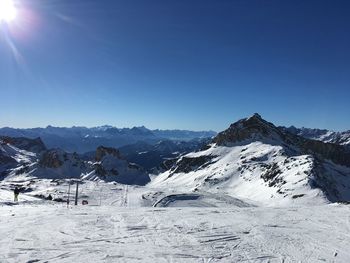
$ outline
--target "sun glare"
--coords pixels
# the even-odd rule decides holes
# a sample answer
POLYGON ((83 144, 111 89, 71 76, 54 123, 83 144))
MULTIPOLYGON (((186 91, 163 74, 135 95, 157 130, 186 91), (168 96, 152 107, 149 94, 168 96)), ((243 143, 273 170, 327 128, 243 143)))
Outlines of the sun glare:
POLYGON ((17 13, 13 0, 0 0, 0 22, 9 22, 13 21, 16 17, 17 13))

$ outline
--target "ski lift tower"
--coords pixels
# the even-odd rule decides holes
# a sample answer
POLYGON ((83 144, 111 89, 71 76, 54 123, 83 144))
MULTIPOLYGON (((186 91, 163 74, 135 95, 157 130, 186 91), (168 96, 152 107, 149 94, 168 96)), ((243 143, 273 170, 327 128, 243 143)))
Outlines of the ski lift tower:
POLYGON ((68 184, 68 194, 67 203, 67 207, 69 207, 70 199, 70 193, 71 185, 77 184, 76 185, 75 200, 74 204, 76 205, 78 204, 78 200, 79 184, 81 184, 82 183, 80 179, 71 179, 68 184))

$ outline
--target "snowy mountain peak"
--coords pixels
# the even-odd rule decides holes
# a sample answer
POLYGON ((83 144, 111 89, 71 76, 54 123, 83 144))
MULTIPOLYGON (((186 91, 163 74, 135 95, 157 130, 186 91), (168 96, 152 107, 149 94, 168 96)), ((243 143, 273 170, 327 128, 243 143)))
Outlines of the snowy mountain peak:
POLYGON ((350 155, 343 146, 304 138, 286 131, 263 119, 257 113, 251 117, 242 119, 234 123, 226 130, 218 134, 208 146, 197 152, 193 152, 180 157, 177 161, 172 162, 170 169, 157 177, 151 184, 158 187, 162 186, 178 188, 186 188, 192 191, 209 191, 215 193, 219 192, 264 203, 268 205, 298 203, 319 203, 333 201, 350 201, 350 155))
POLYGON ((248 118, 242 119, 230 125, 228 129, 220 133, 214 138, 213 142, 219 145, 226 145, 243 141, 248 140, 262 140, 266 139, 271 140, 283 140, 284 134, 275 126, 271 123, 264 120, 259 114, 255 113, 254 115, 248 118))

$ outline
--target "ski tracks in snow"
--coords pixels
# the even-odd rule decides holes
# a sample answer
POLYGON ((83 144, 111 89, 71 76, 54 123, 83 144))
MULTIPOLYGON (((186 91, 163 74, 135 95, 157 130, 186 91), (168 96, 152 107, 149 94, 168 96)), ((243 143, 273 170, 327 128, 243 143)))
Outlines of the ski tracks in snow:
POLYGON ((121 207, 127 207, 128 203, 128 193, 129 187, 128 185, 124 185, 123 194, 121 201, 121 207))
POLYGON ((319 261, 332 262, 348 262, 350 255, 348 248, 350 237, 348 222, 350 209, 346 206, 326 206, 301 208, 259 208, 255 207, 237 208, 193 208, 189 207, 163 208, 124 207, 128 206, 129 192, 130 188, 126 187, 117 191, 119 197, 123 197, 121 203, 123 207, 110 206, 80 206, 68 208, 57 205, 38 205, 0 206, 1 219, 0 230, 0 262, 142 262, 315 262, 319 261))

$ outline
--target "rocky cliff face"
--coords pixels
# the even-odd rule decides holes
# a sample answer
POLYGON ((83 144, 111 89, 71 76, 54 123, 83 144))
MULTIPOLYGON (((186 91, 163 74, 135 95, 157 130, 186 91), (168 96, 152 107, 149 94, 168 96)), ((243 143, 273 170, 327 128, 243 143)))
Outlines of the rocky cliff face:
POLYGON ((119 151, 117 149, 109 147, 99 146, 96 151, 95 160, 99 162, 100 162, 104 157, 109 155, 114 157, 118 159, 122 159, 122 158, 119 151))
POLYGON ((89 165, 85 162, 79 158, 78 154, 74 153, 67 153, 60 149, 51 149, 42 153, 39 160, 37 164, 37 168, 30 172, 31 175, 40 178, 60 179, 63 178, 78 178, 89 170, 89 165))
POLYGON ((9 144, 23 150, 30 151, 28 152, 40 153, 46 150, 46 147, 40 137, 33 139, 32 139, 21 137, 16 137, 0 136, 0 140, 4 143, 9 144))
POLYGON ((125 184, 130 184, 143 185, 151 181, 148 175, 142 168, 135 164, 130 163, 123 158, 122 157, 117 149, 101 146, 96 149, 96 155, 95 159, 96 161, 93 165, 94 171, 87 175, 87 178, 95 180, 98 178, 102 179, 106 181, 113 181, 125 184))
POLYGON ((60 149, 52 149, 44 152, 43 153, 39 161, 39 165, 42 167, 47 168, 59 168, 65 164, 69 163, 71 165, 77 167, 83 167, 85 166, 83 161, 79 158, 78 154, 74 153, 67 153, 60 149))

